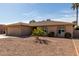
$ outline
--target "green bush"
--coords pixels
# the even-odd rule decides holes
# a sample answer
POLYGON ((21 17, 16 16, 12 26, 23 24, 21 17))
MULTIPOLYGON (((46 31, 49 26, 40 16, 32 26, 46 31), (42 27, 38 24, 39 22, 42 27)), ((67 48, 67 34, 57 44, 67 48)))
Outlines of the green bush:
POLYGON ((47 33, 42 29, 44 28, 38 27, 37 28, 33 30, 32 35, 37 36, 45 36, 47 33))
POLYGON ((55 35, 55 33, 53 32, 51 32, 49 33, 48 34, 49 37, 54 37, 55 35))
POLYGON ((67 32, 65 34, 65 38, 71 38, 71 33, 67 32))

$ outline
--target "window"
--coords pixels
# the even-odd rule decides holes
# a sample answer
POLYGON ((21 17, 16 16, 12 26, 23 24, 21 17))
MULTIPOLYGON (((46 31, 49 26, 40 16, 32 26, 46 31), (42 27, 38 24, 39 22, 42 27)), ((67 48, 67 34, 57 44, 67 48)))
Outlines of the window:
POLYGON ((64 30, 61 31, 64 32, 64 30))
POLYGON ((60 26, 58 32, 60 34, 64 32, 64 26, 60 26))
POLYGON ((58 33, 61 34, 61 30, 58 30, 58 33))

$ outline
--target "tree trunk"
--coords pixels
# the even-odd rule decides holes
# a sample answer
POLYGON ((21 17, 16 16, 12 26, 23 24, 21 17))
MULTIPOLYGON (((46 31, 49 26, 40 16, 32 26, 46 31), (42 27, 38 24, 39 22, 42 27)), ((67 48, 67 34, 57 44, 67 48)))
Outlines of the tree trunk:
POLYGON ((76 24, 78 27, 78 6, 76 9, 76 24))

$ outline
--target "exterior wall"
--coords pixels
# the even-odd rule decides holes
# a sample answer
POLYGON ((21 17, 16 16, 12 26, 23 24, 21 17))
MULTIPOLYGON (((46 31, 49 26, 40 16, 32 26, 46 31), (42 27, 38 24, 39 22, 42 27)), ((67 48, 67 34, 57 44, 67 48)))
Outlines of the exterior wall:
POLYGON ((73 37, 75 38, 79 38, 79 30, 74 30, 73 37))
POLYGON ((23 25, 21 30, 22 32, 21 31, 22 35, 24 35, 25 37, 25 35, 29 36, 27 35, 31 35, 32 29, 31 27, 24 26, 23 25))
POLYGON ((55 32, 55 36, 56 36, 57 30, 57 26, 49 26, 47 27, 48 29, 48 33, 51 32, 55 32))
POLYGON ((3 25, 0 25, 0 34, 4 34, 5 32, 5 27, 7 26, 3 25))
MULTIPOLYGON (((26 36, 30 35, 32 31, 32 27, 26 26, 8 26, 6 29, 6 35, 19 36, 26 36)), ((59 26, 55 25, 57 26, 44 26, 47 27, 48 33, 50 32, 54 32, 55 34, 56 37, 58 33, 57 34, 58 30, 58 27, 61 27, 58 25, 59 26)), ((73 30, 73 25, 64 25, 65 29, 65 32, 70 32, 73 38, 73 32, 74 28, 73 30)))
MULTIPOLYGON (((48 27, 48 32, 55 32, 55 36, 59 36, 61 35, 58 35, 58 28, 62 26, 62 25, 58 26, 60 25, 56 26, 48 26, 47 29, 48 27)), ((64 34, 67 32, 71 33, 71 34, 73 38, 73 29, 74 31, 73 25, 63 25, 64 26, 64 30, 65 30, 64 34)), ((65 36, 63 35, 61 36, 63 37, 65 36)))
POLYGON ((71 33, 72 37, 73 37, 73 33, 74 29, 73 25, 66 25, 65 27, 65 31, 71 33))
POLYGON ((17 27, 7 27, 6 30, 6 35, 16 36, 20 36, 21 32, 21 30, 19 26, 17 27))
POLYGON ((60 37, 64 37, 65 35, 65 25, 58 25, 57 28, 57 36, 60 37), (63 33, 62 31, 63 29, 63 33))
POLYGON ((31 31, 31 27, 23 26, 10 26, 12 27, 7 27, 6 30, 6 35, 15 36, 26 36, 30 35, 32 30, 31 31))

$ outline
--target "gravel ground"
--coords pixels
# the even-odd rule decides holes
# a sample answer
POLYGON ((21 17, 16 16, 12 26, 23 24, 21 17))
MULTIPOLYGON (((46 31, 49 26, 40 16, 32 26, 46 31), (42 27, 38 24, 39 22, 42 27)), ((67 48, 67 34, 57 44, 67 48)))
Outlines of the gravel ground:
POLYGON ((73 44, 72 39, 58 38, 43 37, 40 37, 40 39, 48 40, 49 41, 48 44, 44 44, 36 43, 35 41, 35 37, 29 37, 25 38, 0 38, 1 39, 3 40, 0 40, 0 55, 3 56, 76 56, 77 55, 73 44))

